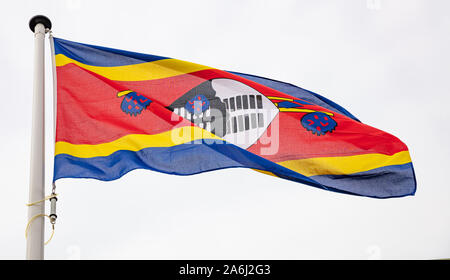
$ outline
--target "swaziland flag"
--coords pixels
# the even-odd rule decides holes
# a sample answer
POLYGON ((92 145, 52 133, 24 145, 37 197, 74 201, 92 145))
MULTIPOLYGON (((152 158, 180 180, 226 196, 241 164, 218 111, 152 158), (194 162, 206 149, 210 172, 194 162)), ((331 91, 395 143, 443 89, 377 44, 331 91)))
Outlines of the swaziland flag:
POLYGON ((250 168, 278 177, 337 192, 380 198, 397 197, 415 194, 416 184, 411 159, 406 145, 394 136, 362 123, 344 108, 321 96, 290 84, 251 75, 226 71, 166 57, 150 55, 90 45, 53 38, 57 81, 57 111, 54 180, 62 178, 92 178, 102 180, 115 180, 130 171, 139 168, 179 175, 188 175, 225 168, 240 167, 250 168))

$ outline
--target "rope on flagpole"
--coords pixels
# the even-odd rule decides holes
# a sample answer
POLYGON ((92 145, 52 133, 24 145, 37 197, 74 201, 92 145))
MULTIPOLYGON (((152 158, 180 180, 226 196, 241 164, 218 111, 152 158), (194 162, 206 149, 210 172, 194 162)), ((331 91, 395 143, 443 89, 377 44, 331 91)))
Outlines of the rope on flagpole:
POLYGON ((48 217, 52 226, 52 232, 50 238, 43 244, 46 245, 51 241, 53 237, 55 232, 56 214, 56 202, 57 198, 56 198, 58 194, 55 193, 56 186, 53 182, 52 194, 47 196, 40 200, 36 201, 26 204, 26 206, 30 207, 38 204, 47 200, 51 200, 51 214, 49 215, 41 213, 34 216, 29 220, 26 226, 25 233, 25 237, 27 240, 28 236, 28 231, 31 225, 34 220, 40 217, 48 217))
MULTIPOLYGON (((27 240, 28 236, 28 231, 31 224, 34 220, 40 217, 46 217, 50 219, 51 222, 52 220, 53 219, 49 216, 45 214, 38 214, 34 216, 28 221, 25 231, 25 237, 27 240)), ((52 232, 50 238, 43 244, 46 245, 52 240, 52 239, 54 235, 55 231, 55 226, 53 222, 52 225, 52 232)))
POLYGON ((46 198, 41 199, 41 200, 26 204, 26 206, 32 206, 37 204, 46 200, 50 200, 50 199, 55 197, 59 194, 57 194, 56 193, 51 195, 44 197, 46 198))

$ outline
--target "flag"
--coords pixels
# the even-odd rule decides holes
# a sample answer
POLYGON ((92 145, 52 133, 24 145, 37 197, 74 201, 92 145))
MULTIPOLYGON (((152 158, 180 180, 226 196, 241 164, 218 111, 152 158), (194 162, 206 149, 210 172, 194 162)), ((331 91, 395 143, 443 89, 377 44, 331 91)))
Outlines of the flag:
POLYGON ((135 169, 146 169, 175 175, 188 175, 225 168, 244 167, 282 178, 335 192, 380 198, 399 197, 414 194, 417 186, 408 147, 394 136, 365 124, 339 105, 319 95, 290 84, 252 75, 220 70, 202 65, 161 56, 150 55, 85 44, 54 38, 54 49, 57 83, 57 106, 54 180, 62 178, 92 178, 105 181, 114 180, 135 169))

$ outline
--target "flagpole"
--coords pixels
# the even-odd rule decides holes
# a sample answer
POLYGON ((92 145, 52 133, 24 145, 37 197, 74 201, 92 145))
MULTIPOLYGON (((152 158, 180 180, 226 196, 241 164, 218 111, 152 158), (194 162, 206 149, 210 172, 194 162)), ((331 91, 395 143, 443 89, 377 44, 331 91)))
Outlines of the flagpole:
MULTIPOLYGON (((44 59, 45 51, 44 46, 45 32, 51 29, 51 22, 47 17, 40 15, 32 17, 29 23, 30 28, 34 34, 34 75, 33 94, 32 117, 31 146, 30 176, 29 193, 29 203, 43 199, 45 195, 44 181, 45 171, 45 136, 44 132, 45 126, 45 97, 44 92, 45 66, 44 59)), ((30 226, 28 232, 27 241, 26 258, 29 260, 39 260, 44 258, 44 217, 42 216, 35 219, 30 226)), ((37 215, 45 213, 45 202, 40 202, 28 208, 28 218, 30 220, 37 215)))

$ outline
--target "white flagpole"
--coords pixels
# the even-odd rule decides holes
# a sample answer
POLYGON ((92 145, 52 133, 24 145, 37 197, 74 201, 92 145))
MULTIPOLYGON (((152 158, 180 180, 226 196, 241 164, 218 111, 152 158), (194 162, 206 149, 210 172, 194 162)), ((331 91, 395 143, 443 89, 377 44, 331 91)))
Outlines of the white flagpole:
MULTIPOLYGON (((45 131, 45 108, 44 103, 45 99, 44 90, 45 68, 44 57, 45 53, 44 44, 45 32, 51 29, 51 22, 47 17, 39 15, 32 18, 29 23, 30 28, 34 33, 34 44, 35 48, 34 53, 34 77, 33 94, 32 117, 31 146, 30 176, 29 193, 29 203, 43 199, 45 195, 44 181, 45 175, 45 131)), ((27 241, 26 258, 29 260, 39 260, 44 258, 44 217, 39 217, 34 220, 30 226, 28 233, 27 241)), ((45 202, 41 202, 28 208, 28 218, 30 219, 37 215, 45 213, 45 202)))

